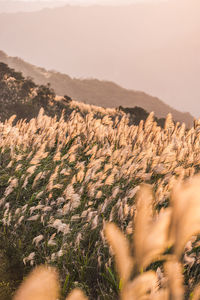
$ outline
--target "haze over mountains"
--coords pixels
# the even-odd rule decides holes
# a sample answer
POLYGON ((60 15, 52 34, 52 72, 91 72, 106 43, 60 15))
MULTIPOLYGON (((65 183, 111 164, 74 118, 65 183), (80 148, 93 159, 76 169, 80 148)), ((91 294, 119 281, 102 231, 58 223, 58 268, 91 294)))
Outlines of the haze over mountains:
POLYGON ((142 2, 155 1, 166 1, 164 0, 0 0, 0 13, 3 12, 9 13, 22 12, 35 11, 40 10, 46 8, 50 8, 62 6, 66 4, 74 5, 78 5, 85 6, 97 4, 104 5, 115 5, 113 6, 120 5, 129 4, 142 1, 142 2))
POLYGON ((200 0, 178 0, 158 3, 133 4, 128 6, 115 7, 107 6, 93 6, 87 7, 67 6, 60 8, 46 9, 39 12, 8 14, 0 14, 0 41, 1 49, 12 56, 18 56, 36 65, 55 70, 68 74, 72 77, 85 78, 95 78, 111 80, 129 89, 140 90, 158 97, 170 105, 182 111, 190 111, 195 117, 199 117, 199 107, 200 91, 199 87, 200 69, 200 41, 199 37, 200 29, 200 21, 199 17, 200 5, 200 0))
POLYGON ((4 0, 0 0, 0 14, 1 12, 5 13, 9 13, 24 12, 37 11, 48 7, 49 8, 63 6, 65 2, 59 0, 55 1, 49 0, 51 1, 28 1, 4 0))
POLYGON ((165 118, 168 113, 171 112, 175 121, 185 122, 187 126, 193 125, 193 117, 188 113, 183 113, 176 110, 167 105, 159 99, 139 91, 127 90, 112 82, 102 81, 95 79, 74 79, 67 75, 56 72, 46 70, 42 68, 39 68, 26 62, 19 58, 7 56, 4 52, 0 51, 0 62, 4 62, 12 68, 23 73, 24 77, 32 77, 35 83, 44 85, 50 83, 57 94, 62 96, 67 95, 74 99, 88 104, 92 104, 103 107, 117 107, 121 106, 134 108, 132 107, 138 106, 143 108, 148 112, 154 111, 157 118, 165 118))

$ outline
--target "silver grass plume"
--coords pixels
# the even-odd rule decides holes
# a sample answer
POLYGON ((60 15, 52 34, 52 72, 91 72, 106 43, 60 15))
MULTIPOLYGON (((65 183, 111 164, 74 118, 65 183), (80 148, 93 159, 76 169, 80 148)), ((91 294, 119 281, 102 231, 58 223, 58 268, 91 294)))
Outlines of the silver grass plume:
POLYGON ((114 223, 107 223, 105 227, 105 233, 106 237, 114 252, 116 260, 116 264, 120 277, 122 281, 122 286, 125 285, 130 276, 134 263, 133 259, 130 252, 130 246, 128 241, 123 234, 114 223))
POLYGON ((170 232, 170 236, 171 240, 174 244, 174 250, 176 255, 180 258, 184 248, 188 240, 194 235, 200 233, 200 175, 197 175, 183 183, 179 182, 174 188, 172 192, 171 203, 172 201, 172 218, 170 232))
POLYGON ((40 266, 35 268, 23 282, 17 291, 13 299, 14 300, 57 300, 59 296, 59 291, 60 289, 58 281, 58 275, 55 269, 50 267, 42 266, 40 266))

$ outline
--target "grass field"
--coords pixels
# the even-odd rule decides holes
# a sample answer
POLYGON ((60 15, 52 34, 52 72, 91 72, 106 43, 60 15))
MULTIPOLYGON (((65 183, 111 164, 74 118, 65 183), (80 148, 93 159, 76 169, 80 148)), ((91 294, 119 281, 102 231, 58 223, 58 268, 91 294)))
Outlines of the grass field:
POLYGON ((42 108, 38 116, 28 122, 22 120, 13 125, 14 117, 0 124, 0 203, 1 207, 0 248, 2 264, 0 270, 1 275, 0 290, 1 299, 9 299, 27 274, 37 265, 46 264, 56 267, 59 271, 62 299, 74 288, 81 288, 90 299, 116 299, 121 294, 122 299, 182 299, 192 297, 197 299, 193 290, 200 280, 200 243, 198 234, 200 230, 200 178, 195 176, 200 170, 200 123, 196 121, 193 128, 186 130, 184 124, 174 124, 170 114, 166 119, 165 128, 158 127, 151 112, 144 124, 142 120, 138 126, 128 126, 129 121, 127 115, 115 116, 115 110, 99 109, 98 114, 92 110, 84 113, 73 111, 68 121, 47 117, 42 108), (115 269, 113 253, 116 257, 117 271, 115 269), (190 178, 190 182, 182 184, 186 178, 190 178))

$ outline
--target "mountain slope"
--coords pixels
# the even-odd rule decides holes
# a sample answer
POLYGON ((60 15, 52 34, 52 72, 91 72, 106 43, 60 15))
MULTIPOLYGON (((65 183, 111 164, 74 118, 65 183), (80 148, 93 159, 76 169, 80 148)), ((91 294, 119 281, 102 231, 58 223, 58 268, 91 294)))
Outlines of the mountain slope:
POLYGON ((158 3, 141 3, 118 7, 100 6, 83 7, 69 6, 28 13, 0 14, 0 48, 12 56, 18 56, 36 65, 57 70, 77 78, 97 78, 101 80, 110 80, 126 88, 143 91, 164 100, 167 104, 181 111, 187 111, 199 118, 199 106, 200 92, 199 88, 200 68, 200 44, 199 40, 200 30, 200 20, 199 16, 200 6, 200 0, 171 0, 158 3))
POLYGON ((37 85, 29 78, 25 79, 21 73, 17 72, 13 69, 10 68, 5 64, 0 61, 0 122, 4 122, 7 118, 7 121, 12 115, 16 115, 16 120, 23 119, 29 120, 37 116, 41 107, 45 109, 46 114, 50 116, 56 116, 60 117, 63 109, 65 109, 65 113, 66 117, 73 111, 69 106, 68 96, 60 97, 58 102, 54 91, 48 86, 41 85, 37 85))
MULTIPOLYGON (((0 62, 0 122, 8 121, 8 125, 12 119, 14 120, 12 116, 15 115, 15 122, 21 119, 28 121, 38 115, 40 109, 43 108, 48 116, 55 117, 60 120, 61 115, 65 121, 68 120, 71 113, 79 112, 82 117, 89 113, 93 113, 97 119, 102 119, 106 116, 110 116, 113 121, 121 120, 123 116, 127 115, 128 116, 127 120, 129 125, 138 125, 142 119, 145 122, 149 114, 143 109, 139 107, 129 108, 125 108, 121 106, 118 109, 114 108, 103 108, 98 106, 87 104, 73 100, 65 94, 64 97, 56 95, 53 89, 48 85, 36 85, 31 78, 24 78, 21 72, 17 72, 13 69, 9 68, 7 64, 0 62)), ((159 119, 154 115, 154 120, 163 128, 165 124, 165 119, 163 118, 159 119)))
POLYGON ((191 126, 193 122, 193 117, 188 113, 183 113, 176 110, 166 104, 159 99, 151 96, 139 91, 128 90, 123 88, 112 82, 102 81, 95 79, 73 79, 67 75, 52 71, 46 71, 45 69, 37 67, 28 63, 17 57, 10 57, 0 50, 0 60, 16 70, 22 72, 25 77, 31 77, 38 84, 45 84, 50 83, 57 94, 62 96, 66 94, 72 98, 85 103, 105 107, 117 107, 121 106, 126 107, 133 107, 138 106, 144 109, 148 112, 154 111, 155 115, 159 118, 164 118, 168 113, 172 113, 174 120, 186 123, 187 126, 191 126))

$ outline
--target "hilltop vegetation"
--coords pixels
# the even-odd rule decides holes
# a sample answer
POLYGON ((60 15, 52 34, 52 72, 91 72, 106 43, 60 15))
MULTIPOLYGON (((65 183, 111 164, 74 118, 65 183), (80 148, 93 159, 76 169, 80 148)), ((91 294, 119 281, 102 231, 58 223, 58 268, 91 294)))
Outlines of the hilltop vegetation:
POLYGON ((17 116, 17 119, 25 119, 29 120, 32 118, 37 116, 40 108, 43 107, 48 115, 52 115, 59 114, 64 108, 63 102, 67 103, 67 97, 61 97, 59 104, 55 100, 56 96, 54 91, 48 86, 41 85, 37 85, 33 82, 31 78, 25 79, 21 73, 17 72, 13 69, 9 68, 6 64, 0 62, 0 105, 1 103, 0 121, 4 121, 14 114, 17 116))
MULTIPOLYGON (((200 144, 199 133, 200 123, 196 121, 193 128, 186 130, 184 125, 174 124, 170 115, 166 118, 164 130, 154 122, 153 114, 149 115, 146 121, 142 121, 137 125, 128 126, 129 118, 124 114, 119 118, 116 114, 116 110, 101 109, 98 114, 92 109, 88 112, 82 113, 74 110, 68 119, 64 121, 64 115, 59 119, 45 115, 42 108, 37 118, 33 118, 28 122, 20 120, 13 126, 14 117, 5 122, 0 124, 0 214, 1 223, 0 230, 0 248, 5 267, 0 271, 7 276, 1 283, 2 298, 6 299, 33 266, 44 263, 59 267, 63 297, 74 287, 81 287, 91 299, 116 299, 120 286, 120 281, 114 269, 113 259, 105 238, 104 226, 106 222, 111 221, 116 223, 129 239, 134 232, 133 222, 136 208, 135 199, 141 183, 151 183, 156 197, 153 203, 155 214, 168 206, 171 190, 178 182, 199 172, 200 166, 200 144)), ((200 251, 198 236, 194 236, 180 258, 184 266, 184 274, 187 298, 195 285, 200 281, 199 259, 200 251)), ((143 266, 143 271, 150 269, 156 270, 162 279, 163 273, 163 263, 170 249, 162 248, 161 252, 154 259, 154 263, 149 262, 143 266), (160 261, 160 254, 164 255, 160 261)))
POLYGON ((135 106, 140 107, 149 113, 154 110, 156 118, 165 118, 169 112, 173 115, 174 120, 185 123, 187 127, 192 127, 194 118, 188 113, 183 113, 174 109, 157 98, 140 91, 127 90, 112 82, 102 81, 95 79, 81 79, 71 78, 70 76, 53 71, 48 71, 30 64, 17 57, 10 57, 0 50, 0 61, 6 63, 10 68, 14 68, 17 72, 22 72, 23 76, 32 78, 36 84, 46 86, 49 82, 56 94, 63 96, 68 94, 72 99, 76 99, 78 102, 104 107, 110 107, 116 108, 120 106, 126 107, 132 110, 135 106))
MULTIPOLYGON (((24 78, 21 72, 17 72, 13 69, 9 68, 6 64, 0 62, 0 103, 1 107, 0 116, 0 121, 4 121, 14 115, 16 115, 16 120, 23 119, 29 120, 37 116, 41 107, 45 108, 45 113, 49 116, 60 118, 62 111, 66 121, 73 110, 79 111, 82 115, 92 110, 98 115, 103 115, 110 111, 113 115, 113 119, 117 116, 121 118, 125 114, 123 113, 129 114, 129 124, 139 124, 140 120, 146 120, 148 113, 143 109, 138 107, 132 108, 124 108, 121 106, 117 109, 105 109, 100 107, 89 105, 73 100, 68 95, 61 96, 57 96, 54 91, 50 86, 50 84, 44 85, 36 85, 31 78, 24 78)), ((155 118, 160 126, 164 126, 164 118, 160 119, 155 118)))

